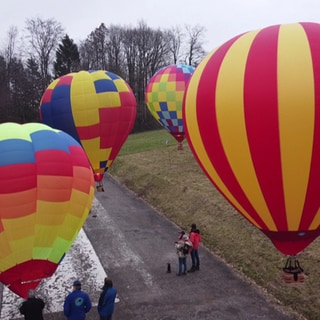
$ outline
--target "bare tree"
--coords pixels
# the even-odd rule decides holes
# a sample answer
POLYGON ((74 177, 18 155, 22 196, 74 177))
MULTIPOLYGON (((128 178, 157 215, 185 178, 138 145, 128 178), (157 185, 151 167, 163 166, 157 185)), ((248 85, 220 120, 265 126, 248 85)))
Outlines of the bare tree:
POLYGON ((93 53, 94 55, 94 50, 92 47, 90 42, 89 42, 87 38, 86 40, 80 42, 79 49, 80 59, 80 63, 81 69, 86 70, 94 69, 92 59, 93 53))
POLYGON ((12 96, 10 92, 9 82, 7 68, 7 64, 4 56, 0 55, 0 95, 1 99, 0 108, 0 123, 6 122, 8 121, 12 121, 11 115, 13 103, 12 98, 12 96))
POLYGON ((136 32, 137 31, 130 28, 125 28, 123 31, 123 48, 126 66, 127 74, 127 78, 129 83, 132 87, 134 89, 133 84, 134 86, 137 64, 136 60, 137 62, 138 49, 136 44, 135 42, 136 32))
POLYGON ((90 69, 99 70, 97 69, 106 70, 107 68, 107 58, 106 51, 107 53, 108 30, 104 24, 105 23, 101 23, 99 27, 94 30, 80 46, 80 53, 81 59, 84 59, 88 68, 85 69, 90 69))
POLYGON ((61 39, 63 35, 63 28, 60 23, 53 19, 42 20, 38 16, 37 18, 29 19, 26 22, 27 37, 29 45, 33 54, 32 55, 36 60, 40 67, 40 71, 43 82, 44 90, 51 80, 51 74, 49 71, 49 67, 51 67, 53 62, 55 52, 57 48, 58 44, 61 39))
POLYGON ((13 26, 11 26, 7 34, 7 43, 6 47, 4 51, 4 55, 7 62, 8 63, 10 63, 15 55, 16 43, 17 43, 18 31, 17 27, 13 26))
POLYGON ((185 26, 186 34, 186 44, 185 63, 189 65, 197 66, 206 54, 204 49, 203 48, 203 40, 205 29, 203 26, 197 25, 192 27, 188 25, 185 26))
POLYGON ((180 27, 178 26, 175 27, 167 31, 168 42, 169 44, 169 49, 172 54, 173 58, 173 63, 176 64, 181 61, 181 48, 182 42, 184 38, 184 35, 180 27))
POLYGON ((141 125, 148 123, 150 114, 147 110, 145 104, 145 90, 147 82, 156 71, 171 62, 169 47, 166 35, 160 29, 154 30, 147 26, 145 22, 141 21, 135 29, 129 28, 124 31, 123 42, 123 47, 128 75, 129 83, 135 93, 137 101, 138 107, 137 121, 141 125))
POLYGON ((126 76, 126 72, 124 66, 124 53, 122 49, 123 39, 123 29, 119 26, 111 25, 108 29, 108 39, 107 46, 108 66, 108 70, 115 73, 121 77, 125 77, 126 76))

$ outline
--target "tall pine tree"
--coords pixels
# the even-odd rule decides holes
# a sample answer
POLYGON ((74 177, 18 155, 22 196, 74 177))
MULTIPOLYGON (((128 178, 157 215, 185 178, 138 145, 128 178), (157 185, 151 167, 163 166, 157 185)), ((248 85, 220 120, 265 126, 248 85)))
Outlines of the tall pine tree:
POLYGON ((79 71, 80 67, 80 60, 78 48, 71 38, 70 40, 69 35, 65 35, 60 44, 56 52, 56 59, 54 63, 54 69, 55 77, 57 78, 63 75, 67 74, 71 72, 75 72, 79 71))

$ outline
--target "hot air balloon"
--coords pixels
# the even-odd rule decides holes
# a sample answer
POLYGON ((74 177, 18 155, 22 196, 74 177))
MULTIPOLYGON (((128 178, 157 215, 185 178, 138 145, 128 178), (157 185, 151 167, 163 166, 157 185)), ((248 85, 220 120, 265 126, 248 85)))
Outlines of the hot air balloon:
POLYGON ((182 119, 182 104, 185 91, 191 77, 195 68, 188 65, 179 64, 177 65, 172 65, 162 68, 154 74, 147 84, 145 97, 147 106, 153 117, 175 138, 178 143, 178 151, 183 148, 182 143, 185 138, 185 132, 182 119))
POLYGON ((27 298, 28 289, 35 289, 43 279, 52 276, 61 261, 71 246, 87 217, 94 197, 94 182, 91 168, 86 155, 80 144, 69 135, 61 131, 55 130, 43 124, 33 123, 22 125, 14 123, 2 123, 0 127, 0 269, 0 281, 12 291, 23 298, 27 298))
POLYGON ((281 253, 294 257, 308 246, 320 233, 320 106, 320 23, 294 23, 272 26, 242 34, 233 38, 210 53, 199 65, 192 76, 186 93, 183 114, 186 136, 195 157, 208 177, 224 196, 242 215, 267 236, 281 253))
POLYGON ((121 78, 117 75, 107 71, 100 70, 96 71, 82 71, 65 75, 53 81, 45 91, 42 97, 40 105, 40 117, 42 122, 54 128, 65 131, 77 140, 83 147, 88 157, 92 167, 98 191, 103 191, 102 181, 103 175, 112 164, 133 127, 136 115, 136 102, 134 94, 128 84, 121 78))

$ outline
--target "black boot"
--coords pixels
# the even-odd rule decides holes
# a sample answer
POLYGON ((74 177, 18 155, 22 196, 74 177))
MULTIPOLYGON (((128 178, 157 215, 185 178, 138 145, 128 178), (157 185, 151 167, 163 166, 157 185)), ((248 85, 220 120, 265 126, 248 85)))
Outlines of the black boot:
POLYGON ((196 269, 195 266, 192 266, 188 271, 189 273, 194 272, 195 272, 196 269))

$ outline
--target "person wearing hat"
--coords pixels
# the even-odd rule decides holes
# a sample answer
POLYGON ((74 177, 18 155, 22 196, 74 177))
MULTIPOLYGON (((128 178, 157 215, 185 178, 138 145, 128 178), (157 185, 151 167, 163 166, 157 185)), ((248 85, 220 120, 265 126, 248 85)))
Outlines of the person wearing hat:
POLYGON ((81 284, 79 280, 77 280, 73 282, 73 291, 69 294, 68 295, 65 300, 63 310, 64 310, 64 314, 67 318, 69 320, 85 320, 86 316, 86 314, 90 311, 92 306, 91 301, 88 294, 85 292, 81 290, 81 284))
POLYGON ((33 290, 29 290, 28 293, 28 299, 23 302, 19 308, 20 313, 23 315, 25 320, 43 320, 43 310, 45 305, 44 301, 40 298, 35 297, 35 291, 33 290))
POLYGON ((112 280, 108 278, 104 278, 104 285, 101 292, 98 304, 98 311, 100 318, 100 320, 112 320, 112 315, 114 311, 115 301, 117 295, 117 291, 113 284, 112 280))
POLYGON ((192 265, 188 272, 192 272, 199 271, 200 269, 200 261, 198 251, 199 246, 201 239, 201 237, 200 232, 195 223, 194 222, 191 226, 190 235, 190 240, 192 244, 192 250, 190 254, 192 263, 192 265))

